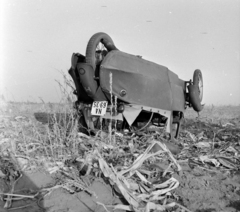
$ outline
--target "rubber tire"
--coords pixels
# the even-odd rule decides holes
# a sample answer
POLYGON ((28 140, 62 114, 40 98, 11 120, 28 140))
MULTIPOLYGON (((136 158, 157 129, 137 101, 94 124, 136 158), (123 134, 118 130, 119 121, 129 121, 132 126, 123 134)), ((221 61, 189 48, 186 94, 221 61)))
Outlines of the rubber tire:
MULTIPOLYGON (((199 86, 199 80, 200 82, 199 77, 201 79, 202 83, 203 86, 203 79, 201 70, 197 69, 194 71, 193 78, 193 85, 198 86, 199 86)), ((199 95, 200 102, 201 102, 203 97, 203 92, 201 96, 199 95)))
POLYGON ((105 33, 101 32, 94 34, 90 39, 87 46, 86 51, 86 63, 90 64, 93 68, 94 72, 96 68, 95 60, 96 60, 95 56, 96 48, 99 42, 102 42, 108 51, 117 50, 118 50, 115 46, 113 42, 113 41, 110 36, 105 33))
POLYGON ((199 86, 199 78, 203 82, 202 74, 200 70, 198 69, 194 71, 193 80, 193 84, 191 84, 188 86, 189 94, 189 101, 191 105, 196 112, 200 112, 203 108, 203 105, 201 105, 202 97, 204 95, 200 95, 199 86))

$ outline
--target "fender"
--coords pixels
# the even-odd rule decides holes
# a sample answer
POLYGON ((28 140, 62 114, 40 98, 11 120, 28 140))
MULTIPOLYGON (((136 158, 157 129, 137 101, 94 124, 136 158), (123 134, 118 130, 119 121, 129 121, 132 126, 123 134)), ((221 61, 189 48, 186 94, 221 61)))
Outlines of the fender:
POLYGON ((78 73, 79 75, 80 81, 85 91, 90 98, 94 101, 106 101, 107 99, 105 95, 103 93, 97 82, 94 78, 95 73, 94 72, 93 68, 90 64, 84 63, 78 63, 77 68, 78 73))

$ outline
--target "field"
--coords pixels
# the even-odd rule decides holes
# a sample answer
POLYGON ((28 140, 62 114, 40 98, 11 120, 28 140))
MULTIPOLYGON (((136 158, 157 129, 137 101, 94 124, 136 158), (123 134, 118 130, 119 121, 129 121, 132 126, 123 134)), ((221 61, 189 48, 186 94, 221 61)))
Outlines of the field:
POLYGON ((206 106, 199 115, 190 109, 186 111, 182 129, 177 143, 169 143, 166 132, 159 130, 151 130, 130 135, 119 132, 103 132, 93 136, 89 136, 79 133, 74 113, 70 105, 26 103, 6 103, 2 102, 0 112, 0 211, 38 212, 43 211, 51 212, 100 211, 125 211, 135 209, 135 211, 158 211, 227 212, 235 212, 240 211, 240 106, 206 106), (36 114, 63 114, 60 119, 55 115, 49 122, 36 120, 36 114))

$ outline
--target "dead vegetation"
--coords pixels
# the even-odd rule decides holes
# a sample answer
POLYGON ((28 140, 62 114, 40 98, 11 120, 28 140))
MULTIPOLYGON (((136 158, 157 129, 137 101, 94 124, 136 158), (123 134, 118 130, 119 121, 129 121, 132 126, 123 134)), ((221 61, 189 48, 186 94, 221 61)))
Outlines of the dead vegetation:
MULTIPOLYGON (((206 107, 199 117, 193 117, 191 111, 187 111, 186 118, 177 145, 180 151, 178 155, 173 155, 165 131, 147 131, 134 134, 126 135, 121 132, 116 132, 111 136, 106 132, 100 132, 93 136, 88 136, 78 132, 76 117, 70 106, 61 107, 61 111, 57 109, 55 105, 41 104, 35 105, 34 104, 8 104, 7 111, 2 111, 0 127, 0 181, 1 205, 6 209, 14 209, 16 211, 125 211, 240 211, 239 201, 240 193, 240 126, 239 107, 232 107, 218 108, 206 107), (17 185, 21 184, 23 178, 29 173, 36 173, 45 172, 51 177, 50 184, 35 188, 28 186, 24 189, 17 189, 17 185), (35 112, 55 114, 51 117, 51 125, 38 123, 32 114, 35 112), (68 198, 67 194, 76 199, 71 205, 66 202, 68 198), (108 195, 103 200, 101 195, 108 195), (100 189, 106 194, 99 193, 100 189), (51 199, 55 204, 50 204, 51 199), (80 202, 86 202, 87 206, 80 202), (56 196, 60 197, 58 202, 56 196)), ((29 181, 35 181, 30 177, 29 181)))

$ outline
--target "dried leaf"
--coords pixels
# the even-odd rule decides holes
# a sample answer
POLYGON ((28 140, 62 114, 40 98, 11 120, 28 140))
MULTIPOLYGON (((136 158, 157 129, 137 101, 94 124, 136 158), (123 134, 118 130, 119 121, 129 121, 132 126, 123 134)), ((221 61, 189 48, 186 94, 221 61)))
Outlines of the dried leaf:
POLYGON ((206 142, 199 142, 193 145, 196 146, 198 148, 210 148, 211 146, 211 144, 210 143, 205 141, 206 142))
POLYGON ((228 123, 222 125, 222 127, 232 126, 236 126, 233 124, 228 122, 228 123))
POLYGON ((208 158, 210 157, 206 155, 202 156, 204 155, 200 155, 199 158, 199 159, 202 163, 209 162, 213 164, 217 167, 219 167, 220 164, 217 160, 213 158, 208 158))
POLYGON ((86 134, 79 132, 78 135, 80 137, 87 138, 85 139, 90 139, 90 136, 87 136, 86 134))
POLYGON ((139 177, 141 181, 146 183, 150 183, 140 172, 136 170, 135 172, 138 177, 139 177))
POLYGON ((137 169, 142 165, 144 161, 151 157, 158 155, 159 155, 166 152, 170 158, 171 158, 173 162, 177 167, 178 171, 182 170, 181 169, 180 165, 178 164, 176 160, 172 154, 166 146, 166 145, 158 141, 154 140, 151 145, 147 148, 143 154, 139 155, 139 156, 134 162, 131 166, 126 169, 119 172, 119 174, 123 175, 131 171, 132 172, 137 169), (152 148, 156 145, 158 145, 160 148, 160 150, 156 152, 152 153, 151 152, 152 148))
POLYGON ((197 140, 196 136, 194 135, 190 132, 186 130, 185 131, 189 136, 192 140, 194 142, 198 141, 197 140))
POLYGON ((223 157, 218 157, 218 161, 224 166, 230 169, 236 169, 236 167, 234 163, 227 159, 223 157))
MULTIPOLYGON (((112 182, 116 184, 124 197, 128 202, 131 205, 135 208, 138 208, 139 205, 138 200, 135 196, 128 191, 127 187, 119 177, 120 176, 116 175, 116 172, 113 172, 113 171, 108 165, 105 161, 100 155, 98 152, 97 154, 99 158, 99 165, 105 177, 106 177, 110 178, 112 182)), ((122 175, 121 178, 124 178, 122 175)))
POLYGON ((126 211, 132 211, 132 207, 130 205, 126 205, 118 204, 119 205, 115 205, 113 210, 117 210, 118 209, 126 211))
POLYGON ((151 202, 148 202, 146 206, 145 212, 149 212, 153 210, 154 211, 165 211, 166 209, 174 207, 176 204, 175 202, 170 203, 168 204, 162 205, 151 202))

